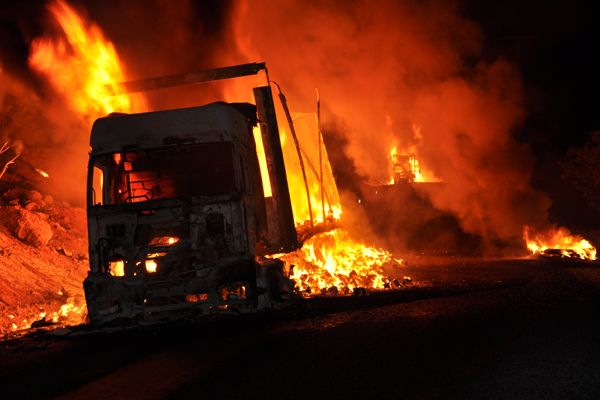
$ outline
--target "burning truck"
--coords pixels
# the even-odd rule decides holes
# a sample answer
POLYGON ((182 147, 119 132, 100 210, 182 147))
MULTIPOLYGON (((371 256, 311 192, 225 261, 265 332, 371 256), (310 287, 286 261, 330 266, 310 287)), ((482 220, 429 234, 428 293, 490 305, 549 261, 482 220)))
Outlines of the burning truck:
MULTIPOLYGON (((383 265, 402 263, 389 253, 354 241, 347 232, 335 227, 341 215, 341 205, 322 139, 314 147, 299 141, 284 95, 279 94, 293 140, 278 125, 274 101, 264 62, 247 64, 124 83, 121 90, 132 92, 252 75, 264 71, 268 85, 253 87, 254 103, 231 103, 219 102, 197 107, 132 114, 113 113, 94 122, 91 133, 91 150, 88 170, 87 201, 90 271, 83 285, 91 323, 101 324, 122 319, 151 321, 186 318, 220 312, 224 310, 243 313, 286 307, 295 298, 324 294, 351 294, 357 290, 390 288, 392 284, 383 273, 383 265), (318 148, 315 155, 309 154, 312 147, 318 148)), ((311 125, 297 119, 299 127, 311 125)))
MULTIPOLYGON (((115 319, 137 317, 150 319, 199 314, 230 307, 245 312, 277 307, 289 298, 294 286, 281 260, 264 257, 270 254, 290 252, 300 247, 296 233, 272 94, 269 86, 254 88, 255 103, 214 103, 198 107, 134 114, 113 114, 97 120, 92 127, 87 199, 90 263, 90 272, 83 285, 90 318, 93 323, 104 323, 115 319), (265 198, 253 129, 258 126, 260 131, 259 143, 266 157, 271 196, 265 198)), ((265 64, 249 64, 201 72, 194 79, 198 81, 249 75, 265 69, 265 64)))

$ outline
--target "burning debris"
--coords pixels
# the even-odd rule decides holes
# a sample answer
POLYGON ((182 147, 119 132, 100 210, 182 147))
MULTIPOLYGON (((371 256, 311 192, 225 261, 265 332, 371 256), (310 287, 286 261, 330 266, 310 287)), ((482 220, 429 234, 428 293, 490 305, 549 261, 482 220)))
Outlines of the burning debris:
POLYGON ((401 265, 402 261, 394 258, 389 252, 362 244, 353 239, 348 232, 342 229, 334 229, 334 230, 313 236, 304 243, 302 248, 292 253, 278 256, 285 264, 291 277, 296 283, 296 289, 304 295, 341 294, 352 294, 355 289, 384 289, 390 287, 390 280, 384 270, 384 266, 401 265))
POLYGON ((596 249, 591 243, 580 236, 574 235, 568 230, 562 227, 548 229, 547 231, 533 235, 530 232, 530 228, 525 226, 523 236, 529 250, 534 255, 552 258, 565 258, 587 260, 592 261, 596 260, 596 249))
POLYGON ((390 152, 390 157, 392 161, 393 171, 389 184, 421 182, 423 178, 422 177, 419 162, 414 155, 398 155, 395 147, 394 146, 390 152))

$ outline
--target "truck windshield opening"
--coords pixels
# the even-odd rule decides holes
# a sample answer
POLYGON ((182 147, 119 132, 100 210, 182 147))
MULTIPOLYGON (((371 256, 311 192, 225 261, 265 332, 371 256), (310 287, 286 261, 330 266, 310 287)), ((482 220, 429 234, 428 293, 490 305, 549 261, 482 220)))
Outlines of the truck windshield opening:
POLYGON ((185 199, 232 194, 235 190, 235 175, 233 162, 232 145, 227 142, 217 142, 197 145, 166 148, 144 151, 116 153, 95 157, 94 166, 103 170, 104 180, 109 185, 104 190, 104 204, 121 204, 175 198, 185 199))

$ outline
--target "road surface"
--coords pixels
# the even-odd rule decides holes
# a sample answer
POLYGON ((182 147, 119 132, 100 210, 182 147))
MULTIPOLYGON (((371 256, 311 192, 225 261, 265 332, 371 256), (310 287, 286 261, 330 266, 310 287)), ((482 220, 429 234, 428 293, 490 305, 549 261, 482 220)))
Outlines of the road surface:
POLYGON ((397 273, 412 276, 415 285, 394 293, 346 299, 327 299, 314 302, 310 308, 273 315, 263 315, 112 333, 100 333, 59 337, 38 334, 30 337, 0 342, 0 391, 2 398, 58 397, 68 399, 118 398, 137 399, 179 398, 344 399, 366 398, 393 399, 600 399, 600 265, 538 260, 448 259, 424 260, 397 273))

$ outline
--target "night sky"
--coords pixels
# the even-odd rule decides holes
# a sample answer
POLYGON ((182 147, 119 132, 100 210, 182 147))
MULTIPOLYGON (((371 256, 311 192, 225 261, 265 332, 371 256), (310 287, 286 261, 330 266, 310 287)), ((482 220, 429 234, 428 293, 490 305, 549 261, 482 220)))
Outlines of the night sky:
POLYGON ((583 145, 592 131, 600 131, 600 54, 598 50, 600 39, 599 14, 592 2, 574 1, 510 1, 485 2, 471 1, 465 3, 464 12, 466 16, 479 22, 485 34, 485 41, 490 57, 501 56, 508 58, 518 65, 524 81, 527 101, 527 118, 523 127, 516 133, 521 141, 529 143, 536 159, 532 184, 549 194, 553 201, 549 216, 557 222, 573 225, 598 225, 598 215, 588 208, 568 182, 561 179, 561 170, 559 164, 570 147, 583 145), (573 212, 574 207, 581 212, 573 212))

